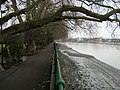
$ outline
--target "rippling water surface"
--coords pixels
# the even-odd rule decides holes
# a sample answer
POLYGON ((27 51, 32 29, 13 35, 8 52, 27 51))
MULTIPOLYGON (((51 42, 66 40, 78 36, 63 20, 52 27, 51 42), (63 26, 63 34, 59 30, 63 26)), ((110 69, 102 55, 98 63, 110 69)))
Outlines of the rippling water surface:
POLYGON ((100 60, 110 65, 119 69, 120 69, 120 45, 114 45, 100 44, 86 43, 74 43, 68 42, 64 44, 66 44, 66 45, 77 51, 81 53, 88 54, 93 56, 99 60, 100 60))

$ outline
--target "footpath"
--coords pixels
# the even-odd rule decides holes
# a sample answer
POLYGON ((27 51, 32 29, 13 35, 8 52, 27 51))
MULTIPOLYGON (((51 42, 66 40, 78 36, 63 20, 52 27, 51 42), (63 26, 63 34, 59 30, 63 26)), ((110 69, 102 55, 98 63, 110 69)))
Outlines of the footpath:
POLYGON ((21 64, 15 66, 10 69, 0 73, 0 90, 49 90, 50 86, 51 70, 51 65, 49 61, 50 56, 52 52, 53 46, 52 44, 50 45, 44 49, 40 50, 38 54, 32 56, 24 62, 21 64))

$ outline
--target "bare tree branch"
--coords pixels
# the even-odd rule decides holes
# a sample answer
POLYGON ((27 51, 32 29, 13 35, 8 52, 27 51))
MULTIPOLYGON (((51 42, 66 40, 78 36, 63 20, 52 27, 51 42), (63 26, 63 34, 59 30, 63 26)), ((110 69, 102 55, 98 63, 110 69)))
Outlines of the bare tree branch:
POLYGON ((102 22, 101 20, 96 19, 83 16, 62 16, 63 19, 82 19, 91 21, 102 22))
POLYGON ((23 9, 16 12, 11 13, 1 18, 0 19, 0 25, 4 24, 6 22, 13 17, 18 16, 21 14, 24 14, 34 7, 38 4, 40 4, 38 3, 42 0, 39 0, 37 1, 33 4, 28 7, 23 9))
MULTIPOLYGON (((100 22, 105 21, 113 21, 120 22, 120 20, 116 19, 110 19, 109 17, 117 13, 120 13, 120 9, 116 9, 112 10, 109 12, 103 15, 96 13, 93 12, 86 9, 82 7, 78 7, 74 6, 65 5, 59 9, 53 14, 47 17, 47 16, 41 19, 31 21, 25 22, 21 24, 16 24, 18 25, 11 26, 7 28, 2 31, 0 31, 0 41, 1 41, 5 38, 15 34, 24 32, 28 30, 29 30, 33 29, 32 30, 38 27, 41 27, 51 22, 53 22, 66 19, 83 19, 87 20, 100 22), (88 16, 76 16, 78 17, 72 16, 62 16, 62 13, 66 11, 77 12, 78 12, 82 13, 88 16)), ((28 8, 25 9, 21 10, 16 13, 16 12, 12 14, 14 15, 22 13, 26 13, 25 12, 26 9, 28 10, 28 8)))
POLYGON ((53 22, 61 20, 61 18, 56 16, 56 14, 54 14, 54 15, 40 19, 41 20, 29 21, 25 22, 21 24, 17 24, 9 27, 3 30, 0 30, 0 42, 4 40, 4 38, 6 38, 10 36, 15 34, 24 32, 30 30, 32 30, 38 27, 41 27, 51 22, 53 22))
MULTIPOLYGON (((99 19, 102 21, 111 20, 108 18, 114 14, 119 13, 120 13, 120 9, 114 9, 104 15, 103 15, 96 13, 93 12, 86 9, 82 7, 73 6, 65 5, 64 6, 60 8, 57 12, 57 14, 58 12, 60 16, 62 13, 63 12, 68 11, 75 12, 79 12, 91 17, 99 19)), ((32 4, 30 7, 23 9, 17 12, 12 13, 3 17, 4 18, 0 18, 0 25, 6 22, 11 18, 15 16, 17 16, 21 14, 23 14, 28 11, 34 6, 32 4)))
POLYGON ((0 5, 5 3, 7 0, 0 0, 0 5))
POLYGON ((82 7, 78 7, 74 6, 65 5, 61 8, 61 12, 68 11, 75 12, 79 12, 91 17, 98 19, 100 19, 102 21, 111 20, 108 18, 114 14, 119 13, 120 13, 120 9, 116 9, 112 10, 109 12, 103 15, 96 13, 93 12, 86 9, 82 7))
MULTIPOLYGON (((96 5, 107 8, 114 9, 114 7, 102 4, 95 1, 93 1, 91 0, 90 2, 93 2, 88 4, 84 1, 85 0, 81 1, 82 2, 88 6, 93 5, 93 4, 96 5)), ((79 0, 79 1, 80 1, 81 0, 79 0)), ((88 0, 87 1, 89 2, 88 0)))

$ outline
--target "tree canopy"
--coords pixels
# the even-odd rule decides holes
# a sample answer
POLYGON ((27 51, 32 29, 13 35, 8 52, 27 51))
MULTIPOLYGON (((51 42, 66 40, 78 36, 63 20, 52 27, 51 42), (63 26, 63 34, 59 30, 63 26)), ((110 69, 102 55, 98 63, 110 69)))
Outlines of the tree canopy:
MULTIPOLYGON (((10 11, 6 14, 4 14, 4 16, 0 18, 0 25, 2 25, 7 22, 14 17, 24 14, 28 13, 31 10, 38 9, 38 8, 42 9, 42 4, 39 3, 43 3, 45 6, 44 5, 45 10, 49 10, 51 12, 47 15, 43 15, 43 16, 36 19, 31 19, 27 21, 26 20, 22 23, 15 24, 3 29, 4 30, 0 30, 0 42, 1 42, 6 38, 12 35, 19 33, 25 32, 29 30, 34 30, 34 29, 39 27, 39 28, 52 22, 63 20, 79 20, 77 19, 84 20, 98 22, 108 21, 113 22, 120 23, 120 1, 118 0, 109 0, 109 3, 108 0, 30 0, 30 2, 35 2, 27 6, 22 6, 25 7, 21 9, 21 8, 17 11, 10 11), (48 5, 44 4, 47 3, 50 1, 52 2, 48 5), (52 8, 49 6, 53 6, 52 8)), ((10 8, 10 6, 8 7, 7 2, 11 3, 11 0, 0 0, 0 3, 1 7, 10 8)), ((21 7, 22 3, 21 5, 20 2, 25 4, 26 5, 27 0, 15 0, 20 4, 16 7, 21 7)), ((4 10, 1 9, 1 14, 4 10)), ((42 14, 42 12, 38 12, 41 14, 42 14)))

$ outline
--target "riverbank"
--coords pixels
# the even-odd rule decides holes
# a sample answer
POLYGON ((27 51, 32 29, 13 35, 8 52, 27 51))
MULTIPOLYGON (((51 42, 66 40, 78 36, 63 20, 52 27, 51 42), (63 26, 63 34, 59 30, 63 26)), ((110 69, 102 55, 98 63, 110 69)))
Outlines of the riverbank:
POLYGON ((113 67, 98 60, 92 56, 80 53, 77 52, 68 47, 63 44, 60 44, 58 45, 59 49, 59 54, 61 66, 62 72, 63 77, 66 83, 65 90, 120 90, 120 70, 113 67))

